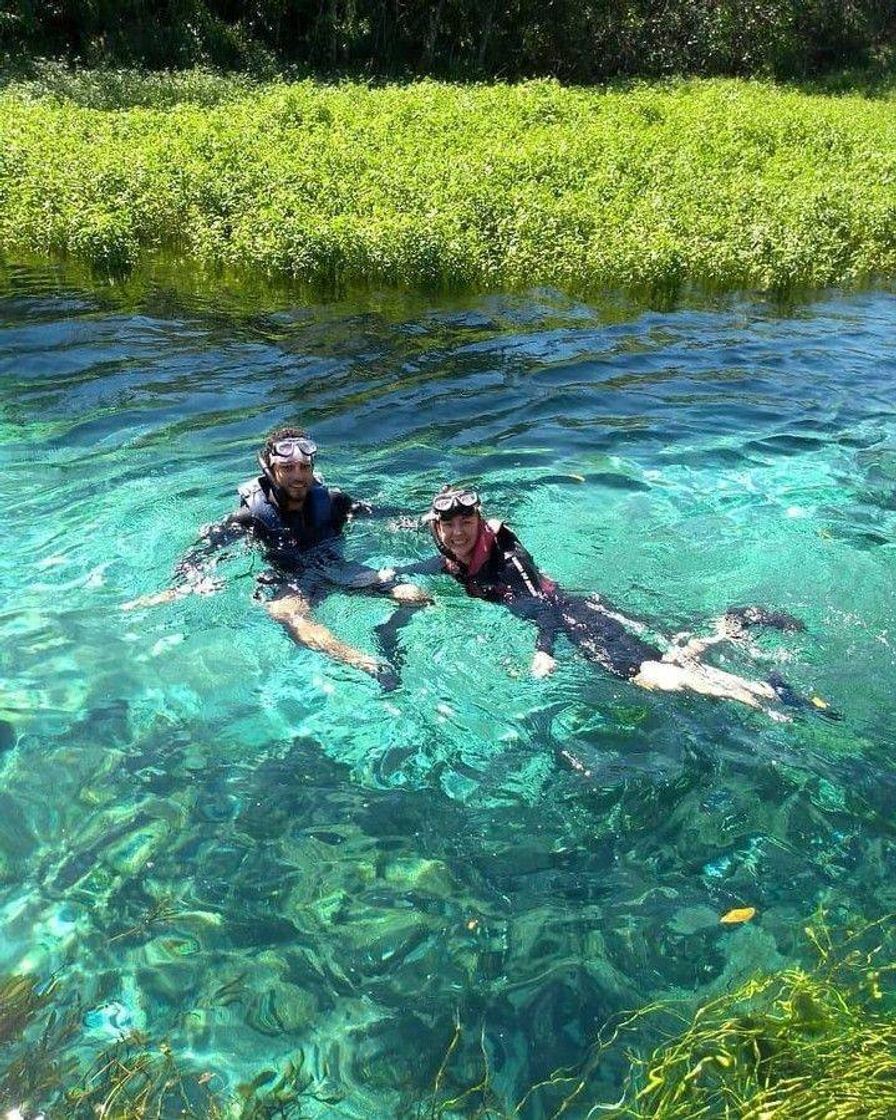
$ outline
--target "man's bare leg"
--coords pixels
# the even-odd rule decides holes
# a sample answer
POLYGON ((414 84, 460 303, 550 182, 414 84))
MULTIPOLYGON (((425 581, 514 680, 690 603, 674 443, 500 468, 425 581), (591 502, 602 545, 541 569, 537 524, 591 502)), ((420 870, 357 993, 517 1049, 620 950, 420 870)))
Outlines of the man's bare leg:
MULTIPOLYGON (((758 627, 774 629, 786 633, 805 631, 805 625, 801 620, 786 612, 769 610, 760 606, 731 607, 720 617, 715 619, 712 633, 703 637, 692 636, 686 633, 674 637, 671 641, 670 650, 663 659, 681 663, 693 658, 697 658, 707 649, 722 642, 748 642, 750 629, 758 627)), ((757 647, 750 645, 751 652, 758 653, 757 647)))
POLYGON ((334 660, 351 666, 379 679, 386 667, 375 658, 340 640, 325 626, 312 618, 310 605, 304 597, 294 592, 266 602, 266 608, 273 619, 281 623, 293 639, 299 644, 326 655, 334 660))

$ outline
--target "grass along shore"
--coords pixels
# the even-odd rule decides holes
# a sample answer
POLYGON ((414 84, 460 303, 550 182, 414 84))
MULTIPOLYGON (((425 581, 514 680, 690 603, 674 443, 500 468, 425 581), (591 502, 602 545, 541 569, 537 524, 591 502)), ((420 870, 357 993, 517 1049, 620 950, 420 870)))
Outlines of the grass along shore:
POLYGON ((205 262, 282 274, 313 283, 380 283, 440 289, 510 289, 546 284, 581 293, 619 287, 673 298, 683 285, 775 291, 892 281, 896 275, 896 98, 809 94, 758 81, 696 80, 601 89, 565 88, 553 82, 459 86, 431 82, 373 87, 353 82, 256 85, 199 75, 142 78, 118 74, 81 77, 63 94, 11 82, 0 95, 0 251, 70 254, 104 271, 125 271, 154 250, 174 250, 205 262))

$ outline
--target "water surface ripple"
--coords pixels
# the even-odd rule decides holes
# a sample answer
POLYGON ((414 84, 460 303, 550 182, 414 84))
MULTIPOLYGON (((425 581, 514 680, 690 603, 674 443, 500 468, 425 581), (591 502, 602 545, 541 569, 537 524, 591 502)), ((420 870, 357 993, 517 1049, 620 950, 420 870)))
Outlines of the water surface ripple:
MULTIPOLYGON (((232 1087, 300 1054, 309 1086, 308 1115, 391 1118, 427 1095, 458 1020, 466 1027, 449 1075, 456 1089, 481 1077, 480 1031, 497 1086, 512 1100, 555 1067, 575 1063, 608 1015, 664 994, 704 994, 801 954, 803 925, 820 904, 839 920, 893 910, 894 567, 896 546, 896 304, 888 294, 830 297, 790 311, 738 300, 664 313, 578 304, 551 292, 436 302, 372 295, 351 303, 217 306, 179 302, 155 289, 129 299, 61 287, 48 273, 10 270, 0 298, 3 489, 7 545, 2 554, 3 732, 0 742, 0 973, 32 971, 82 999, 82 1029, 71 1046, 88 1055, 125 1030, 142 1028, 232 1087), (163 586, 199 527, 231 509, 236 484, 250 475, 260 432, 289 419, 314 432, 325 478, 358 496, 419 512, 443 479, 478 481, 490 510, 509 519, 544 569, 574 591, 596 590, 668 631, 697 627, 730 603, 763 602, 803 617, 807 633, 759 640, 757 673, 780 669, 798 688, 828 697, 845 719, 783 722, 703 699, 650 695, 602 674, 564 646, 552 680, 527 678, 534 637, 525 623, 434 580, 435 603, 405 629, 403 685, 387 697, 368 679, 294 647, 251 598, 262 559, 238 546, 221 561, 222 592, 127 615, 120 603, 163 586), (717 916, 742 904, 759 908, 752 924, 726 931, 717 916), (559 764, 560 747, 586 761, 589 778, 559 764)), ((428 538, 389 521, 352 524, 345 553, 378 564, 428 555, 428 538)), ((320 609, 332 629, 369 650, 388 603, 336 593, 320 609)), ((621 1069, 611 1063, 602 1075, 607 1100, 618 1090, 621 1069)))

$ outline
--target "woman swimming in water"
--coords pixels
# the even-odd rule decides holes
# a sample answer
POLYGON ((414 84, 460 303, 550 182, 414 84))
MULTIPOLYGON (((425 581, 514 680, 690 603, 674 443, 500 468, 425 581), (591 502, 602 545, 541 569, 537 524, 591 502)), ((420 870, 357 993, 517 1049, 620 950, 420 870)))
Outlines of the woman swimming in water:
POLYGON ((585 598, 571 595, 539 571, 527 550, 504 522, 484 519, 477 491, 446 486, 436 494, 426 517, 441 558, 401 569, 401 574, 443 570, 462 584, 469 595, 504 604, 516 614, 533 622, 538 630, 531 668, 533 675, 543 678, 555 669, 554 646, 557 635, 562 632, 589 660, 594 661, 611 673, 647 690, 684 691, 733 700, 782 718, 769 704, 828 708, 822 700, 801 698, 774 673, 767 681, 748 679, 704 663, 699 657, 712 645, 741 638, 749 625, 764 625, 787 631, 802 630, 804 625, 792 616, 755 607, 731 608, 718 622, 711 636, 668 641, 664 651, 644 639, 646 626, 621 614, 597 594, 585 598))

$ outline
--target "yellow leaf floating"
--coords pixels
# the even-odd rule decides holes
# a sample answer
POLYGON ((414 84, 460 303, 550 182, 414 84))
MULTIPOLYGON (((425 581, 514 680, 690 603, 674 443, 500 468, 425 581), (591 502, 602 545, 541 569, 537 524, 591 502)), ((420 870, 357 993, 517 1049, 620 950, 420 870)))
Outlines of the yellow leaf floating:
POLYGON ((720 924, 737 924, 746 922, 752 919, 756 913, 755 907, 746 907, 744 908, 735 908, 722 915, 720 919, 720 924))

